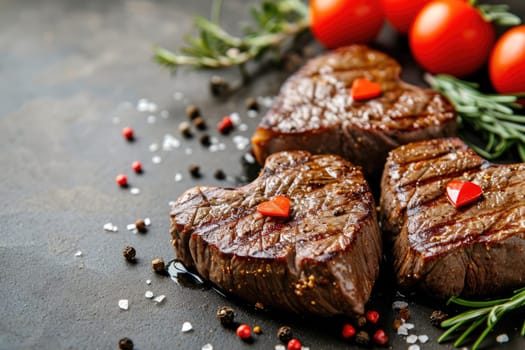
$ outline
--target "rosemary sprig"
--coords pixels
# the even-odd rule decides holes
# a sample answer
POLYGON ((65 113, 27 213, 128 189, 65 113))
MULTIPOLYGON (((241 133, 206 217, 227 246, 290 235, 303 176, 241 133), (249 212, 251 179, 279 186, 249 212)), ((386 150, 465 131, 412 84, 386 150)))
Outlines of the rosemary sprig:
MULTIPOLYGON (((444 328, 448 328, 437 341, 441 343, 457 332, 463 331, 455 341, 454 346, 458 347, 462 345, 469 335, 485 323, 485 327, 472 346, 472 350, 476 350, 494 327, 504 316, 509 313, 525 307, 525 287, 514 291, 512 296, 508 298, 485 301, 472 301, 454 297, 449 299, 448 304, 452 303, 472 309, 444 321, 440 324, 444 328)), ((525 336, 525 317, 524 322, 520 332, 521 336, 525 336)))
POLYGON ((516 101, 525 95, 510 95, 484 94, 478 90, 478 84, 460 80, 448 75, 432 75, 426 74, 425 79, 432 87, 447 96, 458 113, 460 129, 464 132, 468 126, 481 133, 486 143, 485 147, 480 147, 470 142, 470 146, 486 159, 495 159, 500 157, 515 146, 521 159, 525 162, 525 114, 514 114, 515 110, 523 107, 516 101))
POLYGON ((187 46, 181 48, 182 55, 163 48, 157 48, 155 52, 155 59, 161 64, 173 69, 182 65, 188 65, 203 68, 218 68, 234 66, 240 66, 242 71, 244 64, 250 60, 258 58, 271 49, 278 49, 288 38, 295 37, 309 28, 308 6, 300 0, 264 0, 259 8, 253 8, 251 14, 255 21, 255 25, 247 29, 246 34, 241 37, 235 36, 222 29, 218 23, 220 3, 215 2, 212 16, 214 21, 209 20, 203 17, 196 17, 194 22, 199 32, 198 37, 186 36, 187 46))

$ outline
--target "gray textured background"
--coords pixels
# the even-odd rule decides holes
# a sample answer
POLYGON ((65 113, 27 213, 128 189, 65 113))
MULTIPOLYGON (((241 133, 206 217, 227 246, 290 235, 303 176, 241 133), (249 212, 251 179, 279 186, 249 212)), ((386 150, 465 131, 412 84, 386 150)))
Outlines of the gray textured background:
MULTIPOLYGON (((298 337, 312 349, 333 349, 348 346, 338 338, 341 320, 306 319, 277 313, 258 312, 211 292, 185 288, 151 272, 149 264, 152 257, 163 256, 167 261, 174 258, 168 235, 168 203, 189 187, 197 184, 232 185, 245 173, 240 161, 243 151, 236 150, 231 137, 218 136, 213 127, 223 115, 237 110, 249 127, 248 131, 234 133, 249 137, 258 119, 247 119, 243 104, 246 97, 274 95, 286 76, 286 72, 270 71, 227 100, 217 101, 208 92, 209 73, 183 69, 174 77, 151 61, 154 44, 172 48, 180 46, 183 35, 191 31, 193 14, 208 15, 211 1, 133 1, 0 0, 0 260, 0 349, 115 349, 119 338, 127 336, 133 339, 138 349, 199 349, 206 343, 212 343, 215 349, 247 348, 272 349, 277 342, 274 331, 284 323, 292 325, 298 337), (211 153, 200 146, 197 138, 187 141, 178 150, 150 152, 149 144, 161 143, 167 132, 179 138, 176 127, 185 117, 183 112, 187 101, 199 105, 211 128, 209 132, 226 144, 225 152, 211 153), (223 329, 214 318, 217 306, 231 304, 238 312, 238 321, 261 326, 264 332, 253 344, 244 344, 231 332, 223 329), (126 230, 126 225, 142 217, 150 217, 153 223, 146 235, 136 235, 126 230), (135 196, 115 185, 114 177, 121 172, 128 173, 129 183, 142 191, 135 196), (121 256, 122 249, 131 243, 137 250, 138 264, 128 265, 121 256), (159 109, 154 113, 137 112, 136 106, 141 97, 155 102, 159 109), (135 143, 126 143, 119 132, 126 125, 132 126, 138 135, 135 143), (200 163, 204 176, 198 180, 189 179, 186 168, 192 163, 200 163), (167 296, 160 306, 143 297, 146 290, 167 296), (133 160, 141 160, 146 171, 139 176, 133 174, 129 167, 133 160), (231 179, 225 183, 215 180, 212 175, 216 168, 223 168, 231 179), (117 233, 105 232, 101 227, 109 221, 120 227, 117 233), (194 331, 183 335, 180 329, 184 320, 193 323, 194 331), (129 311, 119 310, 118 299, 130 299, 129 311), (162 163, 152 164, 153 155, 161 155, 162 163), (151 114, 156 116, 156 123, 149 124, 146 117, 151 114), (185 179, 176 183, 173 178, 178 171, 185 179), (173 98, 175 91, 183 94, 181 101, 173 98), (160 116, 164 109, 170 114, 166 120, 160 116), (185 155, 185 148, 192 148, 193 154, 185 155), (144 284, 147 279, 153 280, 151 287, 144 284), (83 257, 74 257, 79 249, 83 257)), ((412 82, 420 82, 420 71, 391 31, 385 30, 378 41, 406 65, 405 77, 412 82)), ((434 305, 429 301, 410 299, 418 334, 427 333, 432 338, 422 349, 434 349, 437 332, 428 326, 428 314, 434 305)), ((240 0, 224 0, 224 22, 232 30, 238 29, 238 20, 247 18, 247 4, 240 0)), ((394 290, 386 278, 373 302, 383 308, 384 324, 389 330, 392 316, 388 313, 394 290)), ((525 341, 510 331, 514 349, 525 347, 525 341)), ((392 335, 394 349, 407 348, 403 338, 392 335)), ((525 12, 524 2, 508 1, 522 17, 525 12)), ((229 79, 238 78, 236 71, 220 72, 229 79)))

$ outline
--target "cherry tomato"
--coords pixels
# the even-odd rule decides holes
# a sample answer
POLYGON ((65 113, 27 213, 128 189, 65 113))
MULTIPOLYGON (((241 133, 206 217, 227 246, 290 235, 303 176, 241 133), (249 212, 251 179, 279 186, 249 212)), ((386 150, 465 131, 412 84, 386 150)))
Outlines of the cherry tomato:
POLYGON ((311 28, 313 33, 317 40, 321 42, 326 48, 333 48, 356 43, 366 43, 372 41, 377 35, 382 27, 384 20, 380 4, 380 0, 310 0, 311 28))
POLYGON ((504 33, 493 48, 489 62, 489 73, 492 84, 497 91, 501 93, 525 93, 525 25, 521 25, 513 28, 504 33))
POLYGON ((382 7, 385 17, 396 30, 401 33, 407 33, 409 30, 412 23, 419 12, 430 0, 382 0, 382 7))
POLYGON ((426 5, 417 16, 413 23, 409 33, 409 42, 412 53, 418 63, 431 73, 445 73, 460 77, 465 76, 476 71, 486 62, 495 39, 495 33, 492 24, 484 20, 479 11, 467 2, 459 0, 434 0, 426 5))

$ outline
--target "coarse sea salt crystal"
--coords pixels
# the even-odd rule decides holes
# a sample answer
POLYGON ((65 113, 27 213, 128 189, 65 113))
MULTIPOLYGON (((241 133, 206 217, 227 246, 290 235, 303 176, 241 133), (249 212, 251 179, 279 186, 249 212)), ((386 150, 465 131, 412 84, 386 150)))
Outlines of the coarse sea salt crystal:
POLYGON ((147 118, 147 123, 152 124, 154 124, 156 121, 156 117, 153 115, 149 115, 147 118))
POLYGON ((154 102, 150 102, 147 107, 147 111, 152 112, 156 112, 158 107, 157 106, 154 102))
POLYGON ((408 350, 420 350, 420 346, 416 344, 412 344, 414 345, 410 345, 408 348, 408 350))
POLYGON ((161 118, 166 119, 169 117, 169 112, 166 110, 162 110, 160 113, 161 118))
POLYGON ((192 324, 189 322, 184 322, 181 329, 181 332, 185 333, 190 331, 193 330, 192 324))
POLYGON ((285 346, 281 344, 278 344, 277 346, 276 344, 274 349, 277 350, 286 350, 285 346))
POLYGON ((421 343, 425 343, 428 342, 429 338, 427 335, 420 335, 419 334, 418 339, 421 343))
POLYGON ((170 134, 166 134, 163 139, 163 143, 162 147, 164 151, 170 151, 176 148, 180 147, 180 142, 177 138, 170 134))
POLYGON ((149 151, 151 152, 155 152, 159 149, 159 145, 157 143, 153 143, 149 145, 149 151))
POLYGON ((250 110, 247 112, 247 116, 250 118, 256 118, 258 116, 258 112, 254 110, 250 110))
POLYGON ((187 155, 191 155, 193 151, 192 150, 191 148, 186 148, 185 150, 185 154, 187 155))
POLYGON ((147 111, 149 107, 149 103, 147 99, 140 99, 137 104, 137 110, 141 112, 146 111, 147 111))
POLYGON ((243 123, 241 124, 240 124, 238 128, 239 128, 240 131, 247 131, 248 129, 248 125, 244 123, 243 123))
POLYGON ((392 309, 396 310, 408 307, 408 303, 404 301, 394 301, 392 304, 392 309))
POLYGON ((120 309, 124 310, 128 310, 129 307, 129 303, 127 299, 122 299, 118 301, 118 305, 120 309))
POLYGON ((154 295, 152 291, 146 291, 145 294, 145 298, 150 299, 151 299, 155 296, 154 295))
POLYGON ((75 257, 81 257, 83 255, 82 251, 78 250, 80 251, 78 251, 75 253, 75 257))
POLYGON ((160 156, 156 155, 152 157, 152 161, 154 164, 158 164, 162 162, 162 158, 160 156))
POLYGON ((149 226, 151 223, 151 219, 147 217, 145 219, 144 217, 144 222, 146 226, 149 226))
POLYGON ((405 323, 401 326, 403 326, 407 329, 409 330, 414 329, 415 325, 411 323, 405 323))
POLYGON ((133 195, 137 195, 140 194, 140 189, 135 187, 133 187, 130 189, 130 193, 133 195))
POLYGON ((128 224, 126 227, 127 230, 130 231, 134 230, 136 229, 136 225, 134 223, 132 224, 128 224))
POLYGON ((408 335, 408 329, 402 325, 399 328, 398 326, 397 333, 399 335, 408 335))
POLYGON ((508 340, 510 340, 508 335, 504 333, 502 334, 501 334, 496 337, 496 341, 499 343, 506 343, 510 341, 508 340))
POLYGON ((407 343, 412 344, 416 343, 418 339, 417 335, 411 335, 407 337, 406 340, 407 343))
POLYGON ((255 163, 255 159, 252 154, 248 153, 245 153, 243 156, 243 158, 246 162, 250 164, 254 164, 255 163))
POLYGON ((147 281, 146 279, 146 284, 149 285, 151 285, 152 281, 148 279, 147 281))
POLYGON ((180 173, 176 173, 174 177, 174 181, 176 182, 180 182, 183 178, 183 175, 180 173))
POLYGON ((230 119, 234 125, 238 125, 241 121, 239 114, 235 112, 234 112, 230 114, 230 119))
POLYGON ((152 299, 159 304, 163 302, 165 300, 166 296, 164 295, 160 295, 154 298, 152 299))
POLYGON ((201 349, 202 350, 213 350, 213 346, 212 345, 208 343, 208 344, 203 345, 201 349))
POLYGON ((108 223, 104 224, 103 229, 106 231, 115 232, 119 231, 118 230, 117 226, 116 226, 111 223, 108 223))

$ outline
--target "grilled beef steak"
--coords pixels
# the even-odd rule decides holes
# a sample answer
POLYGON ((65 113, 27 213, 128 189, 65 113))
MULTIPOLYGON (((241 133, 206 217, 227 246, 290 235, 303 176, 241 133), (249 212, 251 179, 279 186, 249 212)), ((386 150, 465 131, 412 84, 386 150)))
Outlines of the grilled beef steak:
POLYGON ((178 258, 189 268, 193 268, 203 277, 227 292, 238 296, 247 301, 293 312, 327 316, 339 314, 362 314, 378 273, 382 247, 373 198, 360 169, 336 155, 313 155, 304 151, 279 152, 268 158, 259 177, 249 184, 239 188, 195 187, 182 194, 173 206, 171 214, 171 228, 172 242, 178 258), (276 196, 286 196, 291 202, 289 218, 277 218, 261 215, 256 208, 262 202, 270 200, 276 196))
POLYGON ((480 157, 458 139, 452 138, 419 142, 399 147, 391 152, 386 163, 382 181, 381 210, 383 229, 393 240, 393 254, 394 266, 399 284, 406 288, 420 287, 431 295, 444 298, 454 295, 479 295, 492 294, 525 284, 525 164, 499 165, 492 164, 480 157), (455 179, 474 182, 482 188, 483 196, 475 202, 457 209, 448 201, 445 191, 447 183, 455 179))
POLYGON ((337 154, 362 167, 367 178, 379 180, 387 154, 391 149, 410 142, 455 135, 456 117, 453 107, 444 97, 435 91, 424 89, 402 82, 399 77, 401 68, 397 62, 383 53, 370 49, 365 46, 354 45, 336 50, 311 60, 284 84, 273 106, 261 121, 252 139, 253 147, 257 160, 262 164, 265 158, 274 152, 286 150, 307 150, 316 154, 337 154), (364 78, 381 84, 382 94, 378 97, 363 101, 353 101, 349 91, 353 81, 358 78, 364 78))

